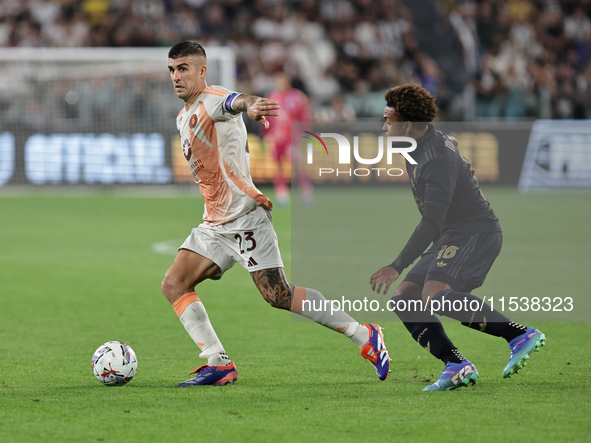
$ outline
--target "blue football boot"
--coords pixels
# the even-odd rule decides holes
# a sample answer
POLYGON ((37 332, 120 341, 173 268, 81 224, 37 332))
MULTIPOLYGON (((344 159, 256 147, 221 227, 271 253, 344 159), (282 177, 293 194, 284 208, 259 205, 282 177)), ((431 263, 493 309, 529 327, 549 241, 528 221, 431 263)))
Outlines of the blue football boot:
POLYGON ((546 337, 542 332, 534 328, 527 326, 527 332, 517 337, 510 341, 508 346, 511 351, 509 361, 503 371, 503 378, 506 378, 517 372, 526 365, 526 361, 532 352, 537 351, 546 343, 546 337))
POLYGON ((390 359, 384 340, 382 329, 379 325, 373 324, 363 324, 359 326, 366 327, 369 331, 369 341, 360 351, 361 356, 370 361, 374 365, 377 375, 380 380, 385 380, 390 372, 390 359))
POLYGON ((465 358, 462 363, 456 363, 448 362, 444 370, 440 375, 438 379, 435 383, 424 388, 423 391, 449 391, 462 386, 466 386, 470 383, 474 384, 479 377, 478 371, 472 363, 465 358))
POLYGON ((197 374, 193 378, 178 384, 179 387, 205 385, 221 385, 232 384, 238 379, 236 368, 232 361, 228 366, 216 366, 202 365, 189 374, 197 374))

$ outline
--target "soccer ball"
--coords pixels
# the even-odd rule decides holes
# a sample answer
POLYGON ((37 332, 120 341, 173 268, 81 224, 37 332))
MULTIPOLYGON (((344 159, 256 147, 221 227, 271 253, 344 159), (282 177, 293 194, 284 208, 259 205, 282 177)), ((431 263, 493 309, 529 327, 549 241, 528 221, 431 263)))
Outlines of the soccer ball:
POLYGON ((120 341, 109 341, 100 346, 95 352, 92 358, 92 367, 93 373, 98 380, 105 385, 114 386, 123 385, 129 382, 133 378, 136 373, 138 365, 137 359, 135 353, 131 347, 120 341))

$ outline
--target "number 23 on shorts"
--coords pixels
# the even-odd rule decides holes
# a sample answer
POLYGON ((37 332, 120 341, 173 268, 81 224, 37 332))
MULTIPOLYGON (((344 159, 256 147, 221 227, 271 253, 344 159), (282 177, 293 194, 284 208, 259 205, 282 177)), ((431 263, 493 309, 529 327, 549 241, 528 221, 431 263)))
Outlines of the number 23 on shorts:
POLYGON ((255 232, 251 231, 246 231, 242 234, 236 234, 234 238, 238 241, 238 243, 240 250, 240 254, 247 252, 253 251, 256 247, 256 242, 253 236, 255 232), (243 248, 246 247, 246 250, 243 248))

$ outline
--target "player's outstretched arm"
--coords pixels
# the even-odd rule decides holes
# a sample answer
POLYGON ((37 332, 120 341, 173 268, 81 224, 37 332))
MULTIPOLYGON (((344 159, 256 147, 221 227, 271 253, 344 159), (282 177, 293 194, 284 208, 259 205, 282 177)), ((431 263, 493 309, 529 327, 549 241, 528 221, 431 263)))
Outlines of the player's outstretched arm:
POLYGON ((236 98, 232 104, 232 108, 237 112, 246 112, 249 118, 264 125, 266 129, 269 127, 269 123, 265 116, 277 116, 280 108, 278 103, 272 99, 249 95, 245 94, 241 94, 236 98))

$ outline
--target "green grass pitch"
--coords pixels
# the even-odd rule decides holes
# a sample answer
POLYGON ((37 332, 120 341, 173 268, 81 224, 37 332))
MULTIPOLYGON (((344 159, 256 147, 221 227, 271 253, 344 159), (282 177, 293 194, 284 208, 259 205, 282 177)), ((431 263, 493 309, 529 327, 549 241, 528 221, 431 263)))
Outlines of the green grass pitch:
MULTIPOLYGON (((143 198, 108 191, 85 194, 5 193, 0 196, 0 442, 103 442, 268 441, 590 441, 590 323, 545 322, 531 324, 546 332, 548 344, 532 357, 524 370, 507 381, 500 376, 509 354, 505 341, 446 322, 448 334, 482 374, 476 385, 450 392, 425 393, 420 390, 442 370, 442 365, 417 345, 399 322, 383 324, 392 359, 392 373, 384 383, 378 380, 371 364, 362 360, 356 347, 342 336, 314 324, 292 322, 288 313, 270 308, 259 295, 246 271, 236 266, 219 282, 205 282, 197 288, 213 323, 240 375, 234 386, 180 389, 175 384, 204 361, 160 291, 159 284, 174 256, 153 252, 153 244, 178 245, 200 220, 203 202, 194 193, 153 198, 148 188, 143 198), (122 340, 133 346, 140 364, 135 379, 124 387, 104 387, 94 379, 90 367, 91 354, 103 341, 122 340)), ((591 199, 589 194, 520 195, 515 189, 484 189, 504 225, 505 246, 481 293, 540 295, 591 294, 589 287, 591 199)), ((273 212, 288 273, 290 269, 290 211, 284 209, 273 212)), ((384 207, 400 204, 413 211, 412 196, 407 188, 379 188, 372 191, 384 194, 384 207)), ((318 191, 319 202, 331 193, 331 189, 318 191)), ((413 226, 407 226, 399 241, 404 243, 413 226)))

